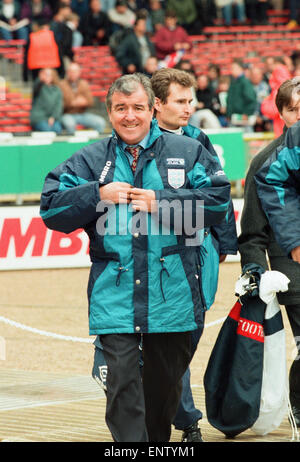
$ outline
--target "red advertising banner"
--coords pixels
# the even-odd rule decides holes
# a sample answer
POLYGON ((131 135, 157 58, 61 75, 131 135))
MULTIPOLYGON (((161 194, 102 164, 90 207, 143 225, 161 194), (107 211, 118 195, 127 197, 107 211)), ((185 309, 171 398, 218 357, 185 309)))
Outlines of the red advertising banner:
POLYGON ((23 269, 48 268, 71 267, 83 267, 91 265, 88 253, 89 241, 88 237, 82 229, 77 230, 69 234, 65 234, 47 229, 39 214, 39 207, 23 206, 25 207, 0 207, 0 270, 23 269))

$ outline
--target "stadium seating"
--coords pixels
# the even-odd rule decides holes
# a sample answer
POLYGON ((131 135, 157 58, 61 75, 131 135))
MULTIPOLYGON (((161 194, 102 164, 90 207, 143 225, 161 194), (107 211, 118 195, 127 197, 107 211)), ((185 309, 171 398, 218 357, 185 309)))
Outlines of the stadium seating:
POLYGON ((20 92, 11 91, 7 88, 4 101, 1 101, 0 112, 0 132, 21 133, 27 133, 31 131, 29 116, 30 117, 31 102, 30 98, 26 98, 20 92))
POLYGON ((81 47, 74 49, 74 59, 82 67, 82 77, 89 81, 93 95, 103 102, 108 89, 112 82, 121 75, 121 71, 115 59, 112 55, 108 46, 103 46, 99 47, 81 47))
MULTIPOLYGON (((286 27, 289 15, 289 10, 275 11, 268 11, 269 19, 269 24, 257 26, 243 25, 234 25, 226 28, 219 19, 214 26, 205 27, 201 33, 191 37, 193 44, 192 50, 184 55, 184 59, 189 59, 194 66, 196 74, 206 73, 210 63, 215 63, 220 65, 223 74, 230 73, 230 66, 234 58, 242 58, 246 63, 262 66, 264 56, 289 56, 296 49, 296 45, 300 38, 300 28, 292 31, 286 27)), ((82 69, 82 77, 89 81, 94 97, 103 102, 110 84, 121 75, 121 70, 117 63, 108 46, 87 46, 74 49, 74 60, 79 63, 82 69)), ((29 116, 31 105, 30 97, 26 97, 20 92, 8 90, 4 101, 1 101, 0 112, 0 132, 9 132, 17 134, 27 133, 31 131, 29 116)), ((10 63, 19 67, 23 63, 24 49, 24 42, 17 40, 10 42, 0 41, 0 59, 3 68, 10 63)))

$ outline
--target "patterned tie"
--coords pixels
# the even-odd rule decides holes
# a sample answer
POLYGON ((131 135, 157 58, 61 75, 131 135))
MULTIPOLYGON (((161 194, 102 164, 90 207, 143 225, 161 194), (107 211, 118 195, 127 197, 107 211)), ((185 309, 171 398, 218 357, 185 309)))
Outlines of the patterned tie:
POLYGON ((132 147, 127 146, 126 149, 132 156, 133 157, 133 161, 131 165, 131 166, 133 173, 135 172, 137 164, 140 148, 140 146, 132 147))

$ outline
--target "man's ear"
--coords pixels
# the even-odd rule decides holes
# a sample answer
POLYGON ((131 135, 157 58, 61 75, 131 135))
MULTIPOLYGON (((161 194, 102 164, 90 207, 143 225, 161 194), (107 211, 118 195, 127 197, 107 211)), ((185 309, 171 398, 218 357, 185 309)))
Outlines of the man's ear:
POLYGON ((111 123, 111 116, 109 108, 106 106, 106 109, 108 117, 111 123))
POLYGON ((162 104, 160 98, 156 97, 155 96, 155 100, 154 107, 157 112, 160 112, 161 110, 161 106, 162 104))

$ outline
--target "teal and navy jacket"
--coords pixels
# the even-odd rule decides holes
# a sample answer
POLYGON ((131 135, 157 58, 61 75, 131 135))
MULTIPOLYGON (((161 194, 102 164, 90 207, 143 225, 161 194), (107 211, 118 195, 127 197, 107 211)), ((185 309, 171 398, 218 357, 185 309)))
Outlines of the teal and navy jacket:
POLYGON ((288 256, 293 248, 300 246, 300 122, 298 122, 287 130, 286 135, 282 144, 278 146, 256 174, 255 177, 258 195, 264 210, 272 228, 277 242, 288 256))
MULTIPOLYGON (((200 249, 201 256, 200 256, 202 275, 203 296, 206 303, 206 310, 208 310, 214 302, 218 286, 219 270, 219 259, 220 255, 233 255, 237 254, 238 246, 236 223, 233 204, 231 199, 226 217, 219 225, 214 225, 204 230, 202 243, 200 249)), ((200 129, 191 125, 183 127, 184 134, 201 142, 214 158, 219 161, 217 154, 208 136, 200 129)))
POLYGON ((197 247, 194 243, 198 227, 209 227, 222 221, 226 215, 230 198, 230 184, 219 164, 199 142, 190 138, 161 132, 153 120, 147 147, 139 157, 135 176, 117 134, 113 132, 112 136, 86 146, 48 174, 42 191, 40 213, 46 225, 50 228, 66 233, 82 227, 90 238, 90 256, 92 263, 88 286, 90 334, 127 333, 179 332, 195 330, 201 322, 201 312, 205 304, 201 291, 201 276, 197 247), (107 205, 101 201, 100 186, 112 182, 126 182, 140 188, 154 190, 159 206, 158 213, 132 212, 130 204, 107 205), (178 225, 184 216, 194 221, 195 233, 188 236, 178 225), (140 221, 141 232, 136 231, 140 221), (130 231, 135 223, 135 232, 130 231), (196 220, 199 215, 203 220, 196 220))

